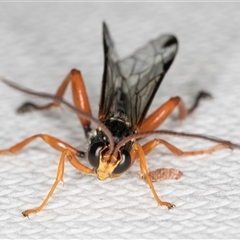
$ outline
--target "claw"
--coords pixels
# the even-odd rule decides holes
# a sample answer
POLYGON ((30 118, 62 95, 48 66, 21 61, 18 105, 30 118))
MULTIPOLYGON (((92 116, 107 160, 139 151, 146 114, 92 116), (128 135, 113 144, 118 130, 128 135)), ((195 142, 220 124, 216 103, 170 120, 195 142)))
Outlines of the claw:
POLYGON ((169 210, 175 207, 177 207, 173 204, 168 202, 162 202, 161 206, 166 206, 168 209, 169 210))
POLYGON ((29 219, 29 214, 32 213, 34 213, 34 210, 27 210, 23 212, 22 213, 24 217, 28 217, 29 219))

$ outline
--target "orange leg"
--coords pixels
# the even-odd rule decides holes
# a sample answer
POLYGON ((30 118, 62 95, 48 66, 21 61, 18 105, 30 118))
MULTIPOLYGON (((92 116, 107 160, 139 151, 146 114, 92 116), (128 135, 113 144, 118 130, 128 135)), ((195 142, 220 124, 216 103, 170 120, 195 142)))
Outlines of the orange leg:
POLYGON ((150 131, 155 129, 165 121, 176 107, 180 108, 179 109, 179 119, 184 119, 187 115, 188 113, 186 108, 183 102, 180 97, 174 97, 172 98, 166 102, 156 110, 149 116, 145 119, 143 123, 140 131, 143 132, 150 131))
POLYGON ((64 161, 66 157, 73 166, 80 171, 86 174, 93 174, 94 172, 93 170, 85 166, 78 161, 74 155, 70 150, 64 150, 62 153, 58 166, 57 175, 56 174, 56 179, 49 192, 44 200, 40 206, 35 209, 30 209, 23 212, 22 213, 25 217, 27 216, 28 218, 29 214, 36 213, 42 210, 42 208, 46 205, 53 193, 57 186, 59 182, 62 182, 63 184, 64 168, 64 161))
POLYGON ((27 216, 32 213, 36 213, 40 211, 47 203, 57 186, 60 181, 63 182, 64 168, 64 164, 65 156, 73 166, 80 171, 87 174, 93 174, 94 172, 95 171, 81 164, 75 156, 84 157, 85 153, 81 151, 79 151, 68 144, 54 137, 44 134, 38 134, 24 140, 17 144, 7 149, 0 150, 0 154, 11 153, 15 153, 19 151, 28 144, 37 138, 40 138, 50 145, 53 148, 62 152, 58 167, 56 179, 47 196, 39 207, 35 209, 32 209, 24 211, 22 215, 27 216))
POLYGON ((62 152, 67 149, 71 151, 74 155, 81 157, 84 157, 85 153, 76 149, 63 141, 49 135, 43 134, 39 134, 32 136, 11 147, 7 149, 0 150, 0 154, 11 153, 15 154, 17 152, 27 145, 28 144, 37 138, 40 138, 52 147, 57 150, 62 152))
POLYGON ((169 100, 166 102, 145 119, 143 123, 140 131, 142 132, 154 130, 155 129, 163 123, 177 106, 179 109, 179 119, 184 119, 186 116, 194 111, 198 105, 200 100, 204 98, 208 98, 212 96, 208 93, 201 91, 197 95, 193 105, 189 110, 187 110, 184 103, 180 97, 174 97, 169 100))
POLYGON ((146 181, 151 189, 154 196, 159 205, 164 206, 165 206, 169 209, 173 208, 174 206, 175 205, 168 202, 163 202, 158 196, 154 188, 151 178, 150 178, 147 166, 145 155, 144 151, 142 147, 139 143, 134 143, 133 147, 139 157, 139 159, 141 175, 145 176, 146 181))
POLYGON ((155 148, 158 144, 162 144, 170 150, 174 155, 179 156, 184 156, 182 155, 188 156, 204 154, 210 154, 219 149, 224 148, 230 148, 229 145, 222 143, 220 143, 206 150, 190 151, 183 151, 174 146, 166 141, 161 139, 154 139, 143 145, 142 147, 144 151, 145 155, 149 154, 151 151, 155 149, 155 148))
POLYGON ((132 147, 131 153, 131 157, 133 158, 132 162, 133 161, 138 158, 139 160, 140 166, 141 178, 145 180, 148 184, 155 198, 159 205, 168 207, 168 209, 174 208, 174 204, 173 204, 166 202, 161 201, 161 200, 158 196, 155 190, 152 182, 161 180, 170 179, 178 179, 182 176, 182 172, 174 169, 158 169, 154 171, 150 172, 148 170, 145 155, 151 152, 158 144, 162 144, 165 146, 172 152, 177 156, 188 155, 209 154, 219 149, 224 148, 229 148, 229 146, 223 143, 218 144, 206 150, 196 151, 183 151, 177 148, 164 140, 160 139, 155 139, 147 143, 142 146, 138 143, 134 143, 132 147))
MULTIPOLYGON (((206 150, 192 151, 183 151, 174 146, 166 141, 161 139, 154 139, 143 145, 142 148, 144 152, 145 155, 149 154, 158 144, 162 144, 170 150, 173 154, 177 156, 181 156, 185 155, 187 156, 203 154, 209 154, 222 148, 229 148, 228 144, 220 143, 206 150)), ((158 181, 170 179, 178 179, 182 176, 182 172, 178 170, 174 169, 169 169, 161 168, 163 169, 158 169, 154 171, 149 172, 150 177, 153 182, 158 181)), ((146 181, 146 176, 142 175, 141 178, 146 181)))
MULTIPOLYGON (((77 108, 91 115, 91 110, 89 102, 84 83, 83 79, 81 75, 81 72, 75 69, 73 69, 66 77, 58 89, 55 95, 55 96, 59 97, 63 96, 69 83, 71 82, 72 88, 73 101, 76 108, 77 108)), ((17 111, 20 113, 27 112, 34 109, 35 110, 43 110, 48 109, 54 106, 54 107, 58 107, 61 103, 54 101, 52 102, 42 106, 38 106, 33 103, 28 102, 22 105, 17 111)), ((86 133, 91 130, 90 129, 90 121, 85 119, 85 118, 78 116, 79 119, 86 133)))

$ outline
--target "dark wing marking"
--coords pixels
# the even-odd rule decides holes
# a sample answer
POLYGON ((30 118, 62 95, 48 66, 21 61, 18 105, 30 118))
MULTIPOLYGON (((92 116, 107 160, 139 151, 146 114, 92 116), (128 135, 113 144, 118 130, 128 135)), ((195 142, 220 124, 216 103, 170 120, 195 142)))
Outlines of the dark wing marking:
POLYGON ((163 35, 149 43, 132 54, 131 56, 119 61, 113 45, 109 32, 105 23, 103 25, 103 39, 105 59, 104 66, 104 70, 100 102, 99 119, 104 122, 107 119, 121 112, 127 116, 128 120, 133 128, 136 129, 140 127, 146 115, 148 109, 159 86, 165 74, 173 61, 177 51, 177 39, 171 35, 163 35))
POLYGON ((129 57, 118 62, 119 69, 123 78, 122 89, 123 93, 127 96, 125 104, 126 110, 127 115, 131 121, 132 126, 136 128, 140 127, 146 115, 151 103, 160 84, 165 74, 171 65, 177 52, 178 45, 177 40, 174 36, 170 35, 162 35, 156 39, 151 41, 145 46, 137 50, 134 54, 129 57))

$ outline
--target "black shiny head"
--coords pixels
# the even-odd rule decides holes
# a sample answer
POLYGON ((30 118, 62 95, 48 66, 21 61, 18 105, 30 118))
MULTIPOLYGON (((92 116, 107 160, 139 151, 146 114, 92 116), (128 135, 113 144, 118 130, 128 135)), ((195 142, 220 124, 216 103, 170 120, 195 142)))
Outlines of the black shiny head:
MULTIPOLYGON (((100 142, 96 142, 90 146, 90 148, 88 152, 88 158, 90 165, 96 169, 100 168, 99 167, 100 160, 104 155, 104 153, 106 153, 108 149, 105 144, 106 143, 100 142)), ((117 159, 117 164, 118 164, 114 169, 112 173, 115 174, 121 174, 127 170, 131 165, 131 157, 129 151, 125 150, 127 149, 122 149, 117 159)), ((110 160, 107 164, 111 164, 111 162, 110 160)), ((114 166, 115 164, 115 163, 112 163, 114 166)))

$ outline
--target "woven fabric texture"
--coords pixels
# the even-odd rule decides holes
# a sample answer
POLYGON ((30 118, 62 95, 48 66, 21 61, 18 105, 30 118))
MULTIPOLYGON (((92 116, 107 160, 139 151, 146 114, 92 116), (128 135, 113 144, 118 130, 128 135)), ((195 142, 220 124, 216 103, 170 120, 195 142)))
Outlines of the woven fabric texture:
MULTIPOLYGON (((42 3, 0 3, 0 75, 29 88, 44 92, 54 93, 63 79, 72 68, 80 69, 84 77, 94 116, 97 116, 103 67, 102 32, 102 20, 107 22, 119 53, 121 57, 129 55, 138 47, 162 33, 171 33, 177 36, 180 44, 179 51, 156 96, 149 113, 173 96, 180 95, 189 107, 199 90, 206 90, 212 94, 213 98, 202 102, 196 111, 184 121, 180 122, 176 119, 177 111, 160 127, 164 129, 210 135, 240 143, 240 104, 239 100, 240 86, 240 57, 239 4, 235 3, 72 3, 42 3)), ((176 157, 160 145, 147 158, 149 169, 152 170, 163 167, 176 168, 183 172, 182 179, 155 183, 155 188, 161 199, 174 203, 177 207, 169 211, 158 206, 145 182, 139 179, 139 167, 137 163, 120 178, 101 182, 94 176, 83 175, 75 169, 66 161, 65 167, 64 188, 60 183, 47 205, 39 214, 24 218, 20 211, 38 206, 46 195, 54 180, 60 153, 51 148, 39 138, 15 155, 0 155, 0 238, 18 239, 59 238, 63 239, 120 238, 128 239, 185 238, 197 239, 202 238, 214 238, 223 239, 240 237, 240 211, 240 150, 223 149, 210 155, 183 157, 176 157)), ((14 110, 23 102, 29 100, 39 103, 46 103, 42 99, 34 98, 14 90, 0 83, 0 149, 7 148, 36 133, 46 133, 59 138, 80 149, 85 150, 87 146, 81 126, 75 114, 64 108, 19 115, 14 110)), ((210 148, 214 143, 194 139, 160 136, 184 151, 210 148)), ((67 90, 66 97, 71 102, 71 91, 67 90)))

